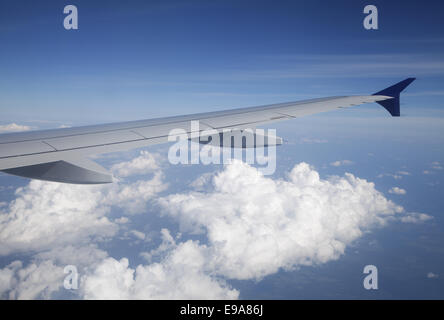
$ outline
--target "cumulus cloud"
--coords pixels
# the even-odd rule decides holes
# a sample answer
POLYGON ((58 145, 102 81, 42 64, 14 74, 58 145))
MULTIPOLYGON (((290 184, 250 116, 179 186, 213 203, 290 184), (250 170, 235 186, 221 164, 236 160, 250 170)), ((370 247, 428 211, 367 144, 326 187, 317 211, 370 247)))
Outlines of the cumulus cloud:
POLYGON ((373 228, 384 225, 397 217, 403 222, 422 222, 432 217, 420 213, 406 214, 403 209, 384 197, 372 183, 349 174, 322 179, 316 171, 305 163, 296 164, 285 178, 275 179, 263 175, 258 169, 236 160, 219 172, 203 175, 192 183, 193 191, 156 198, 167 186, 155 156, 142 152, 137 158, 113 166, 112 171, 120 176, 119 183, 103 186, 80 186, 34 181, 16 191, 16 199, 0 208, 0 256, 25 251, 33 254, 28 265, 16 261, 0 270, 0 296, 7 298, 33 299, 50 297, 63 287, 63 267, 69 264, 76 265, 81 273, 80 289, 76 292, 79 298, 92 299, 237 299, 240 292, 226 283, 227 279, 260 279, 281 269, 291 270, 300 266, 319 264, 339 258, 351 243, 373 228), (180 232, 174 238, 166 228, 161 231, 162 243, 150 251, 139 253, 146 263, 132 266, 128 257, 112 257, 100 247, 104 240, 121 235, 133 235, 125 239, 134 242, 134 238, 146 241, 151 234, 142 232, 126 215, 144 212, 149 202, 159 204, 164 214, 178 222, 182 232, 205 235, 208 242, 182 239, 180 232), (135 181, 134 175, 144 175, 141 179, 135 181), (117 218, 110 215, 119 209, 117 218))
POLYGON ((353 162, 349 160, 337 160, 339 161, 335 161, 329 164, 332 166, 337 167, 342 166, 349 165, 353 164, 353 162))
POLYGON ((208 172, 201 175, 196 179, 190 183, 190 187, 194 188, 196 190, 203 191, 209 182, 212 178, 213 177, 213 173, 208 172))
POLYGON ((4 255, 18 251, 28 251, 49 249, 57 245, 85 242, 97 237, 112 237, 118 229, 106 216, 110 206, 104 206, 103 187, 70 185, 33 180, 25 187, 17 189, 16 194, 17 198, 9 204, 8 208, 0 216, 0 255, 4 255))
POLYGON ((1 125, 0 126, 0 133, 13 132, 28 131, 32 129, 30 126, 23 125, 19 125, 15 123, 9 123, 11 124, 1 125))
POLYGON ((171 195, 159 201, 167 214, 179 220, 182 231, 206 234, 209 240, 208 255, 213 269, 219 274, 236 279, 258 279, 282 269, 289 270, 301 265, 319 264, 339 258, 345 251, 346 247, 372 227, 383 225, 397 213, 403 212, 403 208, 386 199, 381 193, 376 190, 373 183, 355 177, 351 174, 326 180, 321 179, 318 173, 305 163, 298 164, 292 169, 287 178, 274 180, 263 176, 258 170, 239 161, 234 161, 212 179, 212 185, 207 186, 207 192, 195 192, 171 195))
MULTIPOLYGON (((32 254, 31 263, 25 267, 18 261, 2 269, 0 275, 0 294, 12 298, 26 299, 31 298, 46 298, 61 286, 60 276, 65 277, 58 267, 73 264, 80 268, 93 267, 108 256, 107 252, 98 248, 97 244, 116 235, 121 225, 130 221, 126 216, 114 220, 109 217, 113 208, 122 208, 124 213, 140 213, 155 194, 166 189, 160 169, 143 179, 132 182, 123 181, 114 184, 97 186, 83 186, 33 180, 27 185, 16 190, 14 200, 0 207, 0 256, 21 252, 32 254)), ((152 162, 152 158, 144 151, 139 157, 116 167, 117 172, 121 172, 126 176, 140 172, 141 168, 158 168, 152 162), (144 158, 148 164, 143 166, 144 158)), ((136 236, 141 237, 142 233, 132 232, 136 236)))
POLYGON ((403 195, 405 195, 406 194, 406 190, 398 187, 392 187, 388 192, 392 194, 403 195))
POLYGON ((159 193, 167 189, 168 184, 164 182, 162 172, 158 171, 149 179, 144 179, 129 183, 118 183, 103 187, 104 194, 103 192, 104 204, 106 205, 123 208, 126 214, 140 214, 146 209, 147 203, 159 193))
POLYGON ((420 223, 433 219, 433 217, 429 215, 422 213, 407 213, 406 215, 400 218, 401 221, 407 223, 420 223))
POLYGON ((129 265, 128 259, 124 258, 117 260, 113 258, 106 259, 90 274, 82 277, 82 293, 85 299, 214 299, 238 299, 239 292, 229 287, 226 282, 211 275, 206 269, 207 260, 205 252, 197 242, 189 240, 174 246, 173 250, 169 251, 168 255, 160 262, 147 265, 140 265, 133 269, 129 265))
POLYGON ((75 265, 79 268, 88 267, 92 266, 99 261, 103 260, 108 256, 107 252, 98 248, 96 244, 85 244, 81 245, 77 244, 68 245, 59 247, 55 247, 48 250, 37 253, 34 257, 34 261, 44 261, 46 260, 51 261, 58 265, 75 265))
MULTIPOLYGON (((113 207, 124 208, 126 213, 140 213, 145 209, 146 203, 158 193, 166 189, 167 185, 163 181, 162 171, 157 171, 151 178, 129 183, 116 183, 108 185, 92 186, 74 185, 33 180, 25 187, 17 189, 16 198, 6 207, 0 208, 0 255, 4 255, 18 251, 26 251, 45 250, 61 245, 75 243, 85 243, 111 237, 116 234, 120 220, 113 222, 107 216, 113 207)), ((131 162, 126 163, 129 169, 122 166, 117 167, 127 174, 134 168, 134 162, 136 167, 144 167, 140 164, 144 158, 152 168, 151 159, 145 152, 142 155, 131 162)))
POLYGON ((159 157, 154 154, 150 153, 146 151, 141 151, 139 156, 135 158, 130 161, 125 162, 121 162, 114 165, 111 170, 119 177, 126 177, 137 174, 139 175, 144 174, 151 173, 155 171, 160 169, 158 163, 159 157))
POLYGON ((63 283, 64 274, 63 272, 63 268, 54 265, 52 261, 45 261, 38 263, 30 263, 27 267, 23 267, 22 262, 17 260, 0 270, 0 297, 12 299, 26 299, 49 298, 53 292, 59 290, 63 283))

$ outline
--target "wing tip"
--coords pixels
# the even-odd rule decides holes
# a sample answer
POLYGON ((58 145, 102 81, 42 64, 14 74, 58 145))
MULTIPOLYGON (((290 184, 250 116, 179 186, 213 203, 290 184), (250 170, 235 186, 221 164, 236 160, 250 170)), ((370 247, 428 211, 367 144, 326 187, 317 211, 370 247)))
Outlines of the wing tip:
POLYGON ((400 117, 400 93, 417 78, 411 77, 403 80, 372 95, 376 95, 387 96, 392 97, 392 99, 383 100, 381 101, 377 101, 377 103, 384 107, 393 117, 400 117))

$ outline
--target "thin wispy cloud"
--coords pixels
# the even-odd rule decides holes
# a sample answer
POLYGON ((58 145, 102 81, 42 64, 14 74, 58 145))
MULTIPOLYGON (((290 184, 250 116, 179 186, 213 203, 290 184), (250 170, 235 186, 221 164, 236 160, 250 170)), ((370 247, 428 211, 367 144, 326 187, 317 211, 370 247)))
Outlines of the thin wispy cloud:
POLYGON ((300 143, 314 144, 321 143, 328 143, 328 140, 326 139, 314 138, 304 137, 300 139, 300 143))
POLYGON ((444 90, 437 90, 433 91, 423 91, 415 92, 411 93, 407 92, 403 94, 406 97, 426 96, 444 96, 444 90))
POLYGON ((398 187, 392 187, 388 192, 392 194, 400 195, 404 195, 406 194, 406 190, 398 187))
POLYGON ((402 171, 398 171, 395 173, 382 173, 377 175, 377 178, 390 177, 396 180, 399 180, 406 176, 410 176, 411 174, 411 173, 407 171, 404 171, 400 170, 402 171))
POLYGON ((434 161, 433 163, 432 161, 431 167, 432 169, 437 170, 443 170, 443 167, 440 162, 436 161, 434 161))
POLYGON ((361 77, 364 73, 366 77, 401 76, 408 74, 413 74, 417 76, 430 75, 444 75, 444 60, 439 56, 430 55, 404 54, 375 54, 373 55, 365 54, 333 55, 327 54, 325 55, 272 55, 266 56, 267 63, 262 63, 262 65, 271 65, 270 60, 274 62, 272 65, 278 65, 279 68, 270 69, 252 70, 245 72, 236 72, 234 69, 231 73, 234 79, 267 78, 271 79, 300 78, 328 78, 332 77, 339 78, 348 78, 361 77))
POLYGON ((352 165, 354 162, 350 160, 339 160, 335 161, 329 164, 332 166, 336 167, 352 165))

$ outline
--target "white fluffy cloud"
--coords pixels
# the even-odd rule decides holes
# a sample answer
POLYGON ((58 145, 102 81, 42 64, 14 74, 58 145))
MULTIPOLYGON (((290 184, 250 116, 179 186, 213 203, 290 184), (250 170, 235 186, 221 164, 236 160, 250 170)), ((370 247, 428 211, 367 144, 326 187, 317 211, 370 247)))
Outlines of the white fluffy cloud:
MULTIPOLYGON (((143 212, 147 203, 159 192, 166 189, 161 170, 157 170, 151 176, 134 182, 123 181, 109 185, 93 186, 82 186, 32 180, 27 186, 16 189, 16 198, 8 204, 0 207, 0 256, 21 252, 32 254, 31 263, 25 266, 19 261, 0 270, 0 295, 22 299, 47 297, 61 286, 64 275, 59 266, 73 264, 80 268, 88 266, 92 267, 107 257, 107 253, 97 247, 97 243, 115 236, 123 222, 129 222, 128 218, 122 217, 113 221, 108 217, 113 207, 122 208, 125 214, 143 212)), ((127 176, 140 171, 142 167, 146 168, 158 168, 147 153, 144 152, 134 160, 117 166, 117 171, 127 176), (147 164, 143 165, 144 160, 147 164)))
POLYGON ((405 195, 406 194, 406 190, 398 187, 392 187, 388 192, 392 194, 403 195, 405 195))
POLYGON ((1 125, 0 126, 0 133, 10 132, 14 132, 27 131, 31 130, 32 128, 28 126, 24 125, 19 125, 15 123, 9 123, 11 124, 1 125))
POLYGON ((163 172, 157 171, 150 179, 142 179, 135 182, 129 183, 122 182, 104 187, 104 204, 111 206, 122 208, 126 214, 136 214, 144 212, 146 208, 147 202, 154 198, 159 193, 167 189, 167 184, 163 181, 163 172))
POLYGON ((320 179, 319 174, 306 163, 297 164, 285 179, 274 180, 263 176, 258 170, 239 161, 235 161, 214 177, 208 191, 171 195, 160 200, 165 212, 179 220, 183 231, 198 233, 206 232, 208 238, 212 268, 218 273, 230 278, 241 279, 257 279, 276 272, 281 268, 288 270, 300 265, 308 265, 322 263, 335 259, 344 253, 345 248, 371 227, 383 225, 397 213, 404 211, 376 190, 373 183, 355 177, 351 174, 326 180, 320 179))
POLYGON ((158 163, 160 158, 154 154, 150 153, 146 151, 141 151, 139 156, 135 158, 130 161, 117 163, 112 167, 112 171, 119 177, 126 177, 137 174, 145 174, 153 172, 160 169, 158 163))
MULTIPOLYGON (((130 183, 116 183, 108 185, 92 186, 74 185, 33 180, 25 187, 17 189, 16 198, 6 207, 0 208, 0 255, 4 255, 18 251, 37 251, 46 250, 63 245, 85 243, 90 241, 114 236, 118 229, 118 224, 108 219, 107 215, 113 207, 119 207, 124 209, 126 213, 142 213, 148 201, 167 187, 163 180, 163 173, 159 170, 150 178, 130 183)), ((153 167, 151 158, 144 151, 139 157, 130 162, 125 162, 125 166, 119 164, 118 169, 126 174, 134 172, 134 168, 153 167), (143 166, 143 159, 150 165, 143 166)))
POLYGON ((408 223, 420 223, 433 219, 433 217, 429 215, 422 213, 408 213, 400 218, 401 222, 408 223))
POLYGON ((18 251, 29 251, 50 249, 55 246, 72 243, 85 242, 94 237, 109 237, 114 235, 118 228, 106 217, 109 207, 103 205, 103 187, 69 185, 33 180, 26 187, 17 189, 16 193, 17 198, 9 204, 7 211, 0 214, 0 255, 4 255, 18 251))
POLYGON ((85 299, 237 299, 239 294, 237 290, 231 288, 221 279, 211 276, 211 272, 207 270, 207 259, 204 248, 196 242, 190 240, 177 245, 173 243, 171 248, 171 238, 169 235, 168 255, 159 262, 146 265, 140 265, 133 269, 129 265, 128 259, 124 258, 117 260, 113 258, 106 259, 90 274, 82 278, 82 292, 85 299))
POLYGON ((25 299, 48 298, 63 285, 63 279, 64 277, 63 268, 54 265, 52 261, 44 261, 37 263, 32 263, 24 268, 21 261, 15 261, 3 269, 0 269, 0 298, 19 299, 25 299))
POLYGON ((32 252, 31 262, 25 266, 18 260, 0 270, 0 297, 21 299, 48 298, 63 286, 63 266, 70 264, 76 265, 81 273, 79 298, 95 299, 237 299, 240 293, 228 285, 225 279, 260 279, 281 269, 290 270, 301 265, 321 264, 340 257, 351 243, 371 228, 383 225, 399 214, 401 222, 422 222, 432 217, 422 214, 405 214, 403 208, 386 199, 372 183, 349 174, 322 180, 316 171, 305 163, 296 165, 284 180, 263 176, 257 169, 239 161, 229 164, 219 173, 203 175, 192 183, 195 190, 188 193, 169 195, 157 200, 165 213, 178 221, 183 232, 206 234, 208 244, 190 240, 181 240, 180 233, 174 238, 165 228, 161 232, 163 241, 157 248, 140 254, 148 263, 132 267, 128 258, 114 258, 100 248, 101 241, 123 233, 148 242, 151 236, 144 233, 126 215, 145 212, 148 203, 154 200, 167 186, 155 157, 143 151, 138 158, 112 166, 112 171, 122 179, 117 183, 105 186, 80 186, 34 181, 16 191, 16 199, 0 209, 0 255, 22 252, 32 252), (118 218, 111 219, 110 213, 115 208, 119 209, 118 218), (136 174, 145 176, 136 181, 125 178, 136 174))
POLYGON ((68 265, 75 265, 79 268, 90 267, 102 260, 108 256, 107 252, 98 248, 96 244, 88 244, 80 245, 75 243, 73 244, 60 247, 55 247, 49 250, 40 252, 34 256, 35 260, 39 261, 43 261, 47 260, 52 261, 57 264, 65 266, 68 265))

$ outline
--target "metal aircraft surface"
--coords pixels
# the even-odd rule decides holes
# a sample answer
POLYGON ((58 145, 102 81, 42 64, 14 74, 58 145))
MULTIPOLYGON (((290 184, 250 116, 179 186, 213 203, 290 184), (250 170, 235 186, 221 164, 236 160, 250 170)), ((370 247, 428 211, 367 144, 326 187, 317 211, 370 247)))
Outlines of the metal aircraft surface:
MULTIPOLYGON (((400 94, 415 78, 409 78, 372 95, 350 96, 338 96, 316 99, 236 109, 154 119, 69 128, 12 133, 0 135, 0 170, 6 173, 35 179, 80 184, 90 184, 109 183, 113 181, 112 176, 108 171, 87 157, 92 155, 127 150, 167 142, 170 130, 180 128, 191 134, 191 121, 199 121, 199 132, 210 129, 221 133, 227 130, 234 132, 262 125, 346 107, 375 102, 381 105, 394 117, 400 116, 400 94)), ((276 144, 280 143, 278 139, 276 144)))

